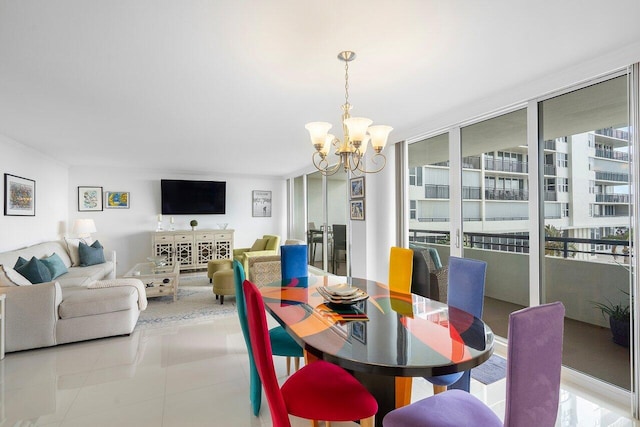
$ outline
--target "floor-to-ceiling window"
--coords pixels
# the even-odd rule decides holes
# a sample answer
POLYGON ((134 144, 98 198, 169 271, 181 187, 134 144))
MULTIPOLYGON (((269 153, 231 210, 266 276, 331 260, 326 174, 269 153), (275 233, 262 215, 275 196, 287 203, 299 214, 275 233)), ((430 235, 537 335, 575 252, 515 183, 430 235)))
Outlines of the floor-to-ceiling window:
MULTIPOLYGON (((628 347, 614 343, 609 317, 598 308, 598 304, 615 305, 625 308, 630 307, 630 263, 629 242, 631 218, 629 126, 628 117, 627 75, 623 75, 545 100, 539 104, 540 116, 540 166, 544 173, 542 180, 544 191, 541 195, 544 215, 545 252, 542 258, 542 302, 562 301, 566 308, 564 365, 623 388, 631 389, 630 359, 628 347)), ((622 328, 628 346, 630 326, 628 317, 622 328)))
POLYGON ((529 299, 529 180, 526 108, 515 111, 472 124, 461 128, 462 188, 463 256, 486 261, 488 266, 485 287, 485 319, 499 336, 507 337, 508 314, 529 304, 529 299))

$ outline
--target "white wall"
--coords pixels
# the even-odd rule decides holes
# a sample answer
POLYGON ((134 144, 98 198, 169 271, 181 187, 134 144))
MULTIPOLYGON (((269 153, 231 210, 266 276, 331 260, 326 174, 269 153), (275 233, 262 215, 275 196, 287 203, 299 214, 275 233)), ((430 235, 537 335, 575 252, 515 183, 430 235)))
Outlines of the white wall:
MULTIPOLYGON (((69 221, 71 225, 76 218, 93 218, 96 224, 97 232, 93 237, 99 239, 105 246, 116 250, 118 259, 117 274, 122 275, 136 263, 145 261, 152 253, 151 246, 151 239, 157 225, 157 216, 161 211, 160 179, 222 180, 227 182, 226 194, 227 202, 225 215, 174 215, 176 229, 190 229, 189 222, 192 218, 198 220, 198 229, 217 228, 217 223, 229 223, 229 228, 235 230, 235 247, 247 247, 264 234, 279 234, 284 240, 286 229, 286 204, 285 181, 279 178, 230 176, 212 173, 205 175, 194 175, 147 169, 136 170, 86 167, 71 167, 69 171, 68 199, 69 221), (106 209, 101 212, 78 212, 77 205, 77 186, 102 186, 104 191, 130 191, 130 209, 106 209), (251 205, 252 197, 252 190, 272 190, 272 217, 252 217, 251 205)), ((165 230, 169 225, 169 216, 163 215, 165 230)))
POLYGON ((68 170, 67 166, 27 147, 7 137, 0 135, 0 170, 3 181, 2 186, 2 194, 4 199, 4 173, 35 180, 36 199, 35 204, 35 216, 0 216, 0 252, 15 249, 43 241, 60 239, 65 233, 68 213, 67 193, 68 185, 68 170))

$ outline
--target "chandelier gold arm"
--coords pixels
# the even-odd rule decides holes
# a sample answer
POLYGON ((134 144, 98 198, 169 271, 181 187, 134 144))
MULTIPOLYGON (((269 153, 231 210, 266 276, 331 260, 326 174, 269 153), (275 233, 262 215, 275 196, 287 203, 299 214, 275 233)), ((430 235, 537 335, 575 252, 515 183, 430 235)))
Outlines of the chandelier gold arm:
POLYGON ((334 167, 329 167, 329 162, 327 161, 325 156, 318 152, 313 152, 312 159, 313 163, 316 168, 322 175, 326 176, 330 176, 335 174, 339 169, 342 163, 342 157, 340 157, 340 161, 334 167))
POLYGON ((375 160, 381 158, 382 162, 378 168, 374 169, 364 169, 364 164, 365 162, 362 157, 359 158, 357 164, 356 169, 361 172, 366 173, 376 173, 381 171, 386 165, 386 157, 381 153, 377 153, 369 159, 372 161, 370 162, 377 166, 378 162, 375 160))

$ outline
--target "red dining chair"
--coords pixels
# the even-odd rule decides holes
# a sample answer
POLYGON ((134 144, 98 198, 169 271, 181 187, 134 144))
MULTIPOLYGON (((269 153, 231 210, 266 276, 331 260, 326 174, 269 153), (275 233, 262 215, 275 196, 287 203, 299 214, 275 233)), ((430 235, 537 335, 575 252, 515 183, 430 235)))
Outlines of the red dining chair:
POLYGON ((245 296, 252 352, 268 401, 274 427, 290 427, 289 414, 311 420, 338 421, 349 421, 360 420, 360 426, 373 427, 378 406, 374 397, 349 373, 336 365, 320 360, 307 365, 292 375, 279 387, 271 355, 271 345, 269 340, 264 303, 259 289, 246 279, 243 285, 245 296))
POLYGON ((556 425, 561 375, 563 331, 565 309, 561 302, 557 302, 538 306, 530 307, 511 313, 509 317, 506 395, 504 424, 492 410, 476 397, 462 390, 450 390, 419 401, 410 405, 390 412, 383 419, 383 427, 450 427, 471 426, 494 427, 518 427, 522 426, 551 427, 556 425))

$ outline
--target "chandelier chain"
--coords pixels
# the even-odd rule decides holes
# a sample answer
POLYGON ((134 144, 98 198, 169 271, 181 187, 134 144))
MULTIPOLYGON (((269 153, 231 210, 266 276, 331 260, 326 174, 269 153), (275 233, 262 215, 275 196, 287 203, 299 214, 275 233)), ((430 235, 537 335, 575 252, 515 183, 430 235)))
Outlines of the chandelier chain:
POLYGON ((349 79, 348 73, 349 63, 348 61, 345 61, 345 104, 348 104, 349 90, 349 83, 348 79, 349 79))

